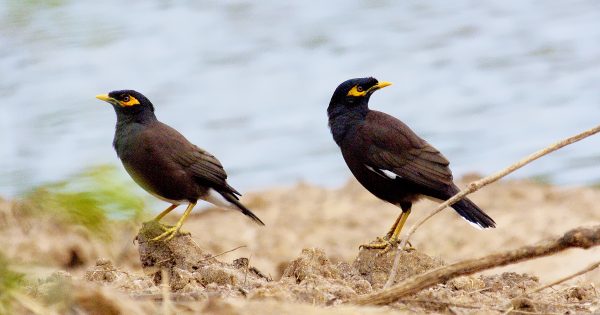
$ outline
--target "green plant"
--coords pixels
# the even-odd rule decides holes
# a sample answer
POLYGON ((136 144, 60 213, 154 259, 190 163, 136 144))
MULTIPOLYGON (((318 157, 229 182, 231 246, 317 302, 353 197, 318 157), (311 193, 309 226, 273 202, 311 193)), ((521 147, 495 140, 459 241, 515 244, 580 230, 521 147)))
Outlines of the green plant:
POLYGON ((136 185, 122 179, 114 166, 103 165, 90 168, 65 180, 40 186, 25 196, 26 211, 34 215, 40 214, 49 215, 64 222, 80 225, 95 234, 108 237, 110 233, 110 229, 112 221, 128 221, 141 222, 146 215, 144 200, 139 196, 136 185))
POLYGON ((20 291, 23 283, 23 274, 14 271, 10 269, 9 261, 0 252, 0 314, 11 314, 12 304, 14 297, 15 292, 20 291))

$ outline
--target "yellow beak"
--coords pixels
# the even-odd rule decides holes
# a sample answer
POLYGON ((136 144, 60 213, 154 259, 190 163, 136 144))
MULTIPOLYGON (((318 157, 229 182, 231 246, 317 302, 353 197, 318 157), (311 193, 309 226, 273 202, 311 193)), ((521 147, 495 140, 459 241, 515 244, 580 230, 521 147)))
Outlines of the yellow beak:
POLYGON ((380 82, 374 86, 376 89, 380 89, 391 85, 393 84, 391 82, 383 81, 381 82, 380 82))
POLYGON ((100 100, 108 102, 113 98, 111 98, 107 95, 109 94, 98 94, 100 95, 96 95, 95 97, 100 100))
POLYGON ((393 84, 393 83, 385 81, 380 81, 382 82, 379 82, 375 85, 370 88, 369 88, 367 92, 373 92, 382 88, 386 87, 393 84))

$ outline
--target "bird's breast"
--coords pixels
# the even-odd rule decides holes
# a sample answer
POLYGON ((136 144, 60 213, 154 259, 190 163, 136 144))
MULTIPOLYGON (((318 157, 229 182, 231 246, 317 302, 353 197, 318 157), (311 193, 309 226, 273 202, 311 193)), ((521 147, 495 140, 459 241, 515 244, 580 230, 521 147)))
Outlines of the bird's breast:
POLYGON ((143 132, 131 128, 128 130, 122 130, 115 135, 114 146, 118 156, 127 172, 136 183, 146 191, 159 198, 166 201, 176 203, 186 200, 196 200, 203 191, 180 163, 174 159, 170 151, 172 147, 166 146, 159 142, 151 140, 154 139, 143 132))
POLYGON ((347 142, 347 138, 352 142, 362 122, 350 116, 342 115, 330 120, 329 124, 334 141, 341 147, 343 142, 347 142))

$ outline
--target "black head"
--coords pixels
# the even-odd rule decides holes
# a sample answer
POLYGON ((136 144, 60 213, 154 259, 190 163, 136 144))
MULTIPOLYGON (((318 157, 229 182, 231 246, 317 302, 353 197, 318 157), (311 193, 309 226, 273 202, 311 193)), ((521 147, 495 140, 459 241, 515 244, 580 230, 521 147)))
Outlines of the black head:
POLYGON ((371 95, 377 90, 390 85, 390 82, 380 82, 371 76, 366 78, 357 78, 348 80, 339 85, 334 92, 327 110, 329 119, 329 124, 335 141, 339 144, 345 136, 348 130, 355 126, 361 121, 365 119, 369 111, 368 102, 371 95))
POLYGON ((138 92, 133 90, 119 90, 117 91, 113 91, 108 94, 97 95, 96 98, 107 102, 111 104, 119 116, 120 115, 139 115, 145 113, 154 113, 154 108, 152 104, 145 96, 138 92))
POLYGON ((371 95, 377 90, 390 85, 390 82, 380 82, 376 79, 372 77, 368 77, 364 78, 357 78, 348 80, 340 84, 334 92, 330 103, 335 103, 356 104, 368 101, 371 95))
POLYGON ((372 94, 377 90, 392 84, 384 81, 380 82, 376 79, 372 77, 367 77, 365 78, 356 78, 348 80, 340 84, 333 93, 328 109, 328 114, 330 119, 341 114, 349 112, 358 111, 363 112, 365 115, 368 110, 368 102, 372 94))

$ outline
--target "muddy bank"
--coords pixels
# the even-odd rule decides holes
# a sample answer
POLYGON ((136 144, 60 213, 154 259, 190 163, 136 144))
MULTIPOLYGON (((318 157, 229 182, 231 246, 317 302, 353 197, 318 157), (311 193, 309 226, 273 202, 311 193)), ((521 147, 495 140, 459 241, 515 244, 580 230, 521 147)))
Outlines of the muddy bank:
MULTIPOLYGON (((59 310, 78 308, 94 312, 97 304, 114 314, 146 313, 167 308, 180 313, 201 311, 219 314, 241 314, 251 312, 330 314, 364 313, 383 314, 402 311, 446 313, 503 312, 509 308, 536 313, 591 312, 598 309, 600 278, 600 270, 591 272, 563 285, 532 295, 520 296, 525 292, 582 268, 600 257, 599 249, 569 251, 558 255, 452 280, 385 307, 358 307, 347 304, 354 297, 381 289, 391 265, 392 254, 377 256, 374 251, 359 251, 358 246, 384 234, 400 210, 377 200, 352 181, 340 189, 328 190, 304 184, 249 194, 243 200, 268 226, 259 227, 237 213, 213 209, 193 214, 183 228, 192 234, 179 236, 170 243, 158 246, 148 243, 144 232, 133 245, 138 229, 115 224, 113 240, 99 240, 76 226, 60 226, 52 218, 22 213, 14 202, 4 201, 0 204, 0 243, 3 253, 39 282, 29 288, 31 295, 59 310), (245 246, 229 253, 214 256, 239 246, 245 246), (60 292, 65 291, 64 295, 49 296, 49 292, 60 292), (163 303, 164 296, 170 297, 168 304, 163 303)), ((416 251, 404 253, 399 279, 450 263, 532 243, 578 226, 600 224, 600 190, 592 188, 563 188, 525 181, 511 181, 493 185, 472 198, 497 221, 498 229, 482 231, 473 229, 450 210, 436 216, 419 230, 412 241, 416 251)), ((416 204, 408 226, 435 205, 427 200, 416 204)), ((178 216, 171 214, 166 220, 174 222, 178 216)))

